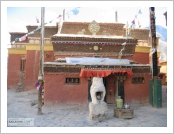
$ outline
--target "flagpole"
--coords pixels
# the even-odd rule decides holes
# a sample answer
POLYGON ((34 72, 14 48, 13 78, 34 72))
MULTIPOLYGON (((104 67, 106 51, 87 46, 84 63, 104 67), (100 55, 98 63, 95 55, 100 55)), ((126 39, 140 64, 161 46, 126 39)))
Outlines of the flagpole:
MULTIPOLYGON (((43 68, 44 56, 44 27, 45 7, 41 7, 41 37, 40 52, 40 67, 38 79, 40 85, 42 85, 43 85, 44 72, 43 68)), ((43 87, 41 86, 40 87, 38 91, 38 109, 37 114, 40 115, 42 114, 42 93, 43 87)))
POLYGON ((115 13, 115 22, 118 22, 117 10, 115 13))
POLYGON ((65 8, 63 11, 63 21, 65 21, 65 8))

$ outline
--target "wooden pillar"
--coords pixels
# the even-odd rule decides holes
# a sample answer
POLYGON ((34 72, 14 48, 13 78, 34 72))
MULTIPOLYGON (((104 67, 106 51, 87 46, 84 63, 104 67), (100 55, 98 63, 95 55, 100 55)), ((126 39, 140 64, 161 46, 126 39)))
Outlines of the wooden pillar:
POLYGON ((154 7, 150 7, 150 30, 151 34, 150 32, 151 36, 151 47, 153 52, 152 53, 152 74, 153 78, 158 76, 158 66, 157 51, 156 36, 156 32, 155 17, 155 9, 154 7))
POLYGON ((158 65, 157 50, 156 33, 155 16, 155 9, 154 7, 150 7, 150 24, 151 40, 152 56, 152 80, 150 80, 150 105, 151 103, 154 107, 161 108, 162 106, 162 84, 161 79, 158 79, 158 65))
MULTIPOLYGON (((44 85, 43 84, 44 72, 43 68, 44 56, 44 21, 45 17, 44 19, 45 15, 45 7, 41 7, 41 37, 40 52, 40 69, 38 79, 40 85, 44 85)), ((37 114, 40 115, 42 114, 42 91, 43 87, 41 86, 40 87, 38 91, 38 109, 37 114)))

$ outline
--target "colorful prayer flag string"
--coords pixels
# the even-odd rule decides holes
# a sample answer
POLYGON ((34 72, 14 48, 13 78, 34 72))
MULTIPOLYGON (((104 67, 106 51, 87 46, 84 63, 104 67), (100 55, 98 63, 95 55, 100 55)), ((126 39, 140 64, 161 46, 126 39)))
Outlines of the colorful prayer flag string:
MULTIPOLYGON (((39 25, 36 29, 25 35, 19 38, 15 38, 15 41, 12 41, 11 45, 12 44, 13 44, 18 41, 21 41, 19 42, 26 40, 27 36, 31 34, 34 34, 34 32, 40 30, 38 29, 42 29, 41 28, 39 25)), ((59 16, 54 19, 44 24, 44 26, 48 24, 49 23, 51 23, 55 20, 59 18, 60 18, 58 29, 59 34, 60 33, 62 25, 61 19, 62 15, 57 15, 59 16)), ((66 13, 68 16, 71 11, 73 14, 73 15, 77 15, 79 12, 79 8, 81 7, 77 7, 73 9, 66 13)), ((39 23, 39 19, 40 18, 36 17, 36 22, 39 23)))
MULTIPOLYGON (((137 14, 136 14, 134 19, 132 21, 130 27, 130 29, 133 29, 131 30, 135 29, 136 25, 135 20, 138 19, 138 15, 142 14, 142 13, 141 9, 139 9, 137 14)), ((138 22, 138 26, 140 29, 141 25, 139 19, 138 22)))
POLYGON ((27 34, 25 35, 20 38, 19 39, 20 42, 26 40, 27 34))
POLYGON ((49 23, 51 23, 55 20, 63 16, 61 15, 57 15, 59 16, 54 19, 44 24, 45 25, 49 23))
MULTIPOLYGON (((21 41, 19 42, 26 40, 26 37, 31 34, 34 34, 34 32, 40 30, 38 29, 42 29, 41 28, 39 25, 36 29, 25 35, 19 38, 15 38, 15 42, 14 40, 11 44, 13 44, 18 41, 21 41)), ((62 17, 62 15, 58 15, 58 17, 56 17, 56 18, 52 20, 47 23, 43 24, 45 25, 52 22, 52 21, 61 17, 62 17)), ((39 20, 36 16, 37 22, 38 24, 39 22, 39 20)))

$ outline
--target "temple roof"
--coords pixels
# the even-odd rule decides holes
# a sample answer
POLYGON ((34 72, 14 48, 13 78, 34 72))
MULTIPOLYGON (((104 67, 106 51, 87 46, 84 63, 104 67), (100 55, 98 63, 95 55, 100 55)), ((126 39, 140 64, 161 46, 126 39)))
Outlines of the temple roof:
MULTIPOLYGON (((68 25, 88 25, 92 22, 76 22, 68 21, 64 21, 63 24, 68 25)), ((99 25, 107 25, 105 26, 110 25, 110 26, 119 25, 123 26, 126 24, 122 23, 118 23, 116 22, 112 23, 102 22, 98 22, 99 25)))
POLYGON ((131 37, 119 36, 111 36, 97 35, 93 36, 95 35, 88 35, 74 34, 56 34, 52 36, 52 38, 61 37, 82 37, 95 38, 107 38, 120 39, 135 39, 131 37))
POLYGON ((135 73, 144 73, 150 74, 151 72, 150 65, 148 64, 132 64, 132 61, 125 59, 120 59, 102 58, 85 57, 79 58, 70 58, 69 57, 60 60, 66 61, 64 63, 58 62, 45 62, 44 65, 44 72, 47 73, 59 73, 61 74, 66 73, 70 74, 74 73, 78 73, 80 77, 105 77, 111 74, 119 73, 124 74, 125 74, 128 76, 132 76, 134 72, 135 73))
POLYGON ((9 34, 27 34, 27 32, 9 32, 9 34))
POLYGON ((133 67, 137 66, 135 67, 140 67, 145 66, 143 67, 148 67, 151 65, 149 64, 141 64, 131 61, 133 60, 123 59, 116 59, 106 58, 102 58, 86 57, 79 58, 71 57, 67 57, 65 58, 61 58, 60 61, 65 61, 63 62, 56 62, 59 60, 57 60, 54 62, 44 62, 44 65, 54 65, 52 66, 57 65, 57 66, 62 65, 72 65, 77 66, 75 65, 80 65, 85 66, 83 65, 90 66, 98 65, 109 66, 122 66, 133 67))
POLYGON ((85 41, 85 40, 90 41, 119 41, 123 43, 125 40, 128 44, 129 42, 133 43, 137 43, 138 40, 131 37, 117 36, 111 36, 97 35, 93 36, 95 35, 88 35, 72 34, 56 34, 53 36, 51 36, 51 39, 54 43, 54 41, 58 41, 59 42, 63 40, 72 40, 76 41, 80 40, 85 41))

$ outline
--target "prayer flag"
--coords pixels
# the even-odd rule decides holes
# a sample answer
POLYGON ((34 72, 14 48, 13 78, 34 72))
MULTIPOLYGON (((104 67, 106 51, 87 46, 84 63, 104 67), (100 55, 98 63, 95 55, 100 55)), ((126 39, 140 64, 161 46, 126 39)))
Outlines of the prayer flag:
POLYGON ((130 30, 134 30, 135 28, 135 24, 133 24, 130 26, 130 30))
POLYGON ((40 18, 36 17, 36 22, 39 23, 39 19, 40 18))
POLYGON ((72 10, 71 10, 75 16, 76 15, 79 13, 79 9, 78 8, 80 7, 78 7, 72 10))
POLYGON ((49 23, 51 23, 55 20, 63 16, 61 15, 58 16, 58 17, 44 24, 45 25, 49 23))
POLYGON ((73 13, 73 15, 77 15, 79 12, 79 8, 81 7, 78 7, 74 8, 75 9, 68 11, 66 14, 68 15, 68 19, 71 14, 69 13, 73 13))
POLYGON ((15 41, 19 41, 19 38, 15 38, 15 41))
POLYGON ((20 39, 19 37, 19 41, 23 41, 26 40, 26 35, 22 36, 20 39))
POLYGON ((140 9, 138 13, 138 14, 142 14, 141 9, 140 9))
POLYGON ((141 25, 139 21, 138 22, 139 27, 140 29, 141 25))
POLYGON ((39 25, 35 31, 40 30, 38 29, 42 29, 41 28, 39 25))
POLYGON ((34 34, 34 31, 33 31, 29 33, 28 34, 28 35, 33 34, 34 34))
POLYGON ((134 20, 130 23, 135 24, 135 20, 134 20))
POLYGON ((58 18, 62 17, 62 15, 60 15, 56 18, 58 18))

